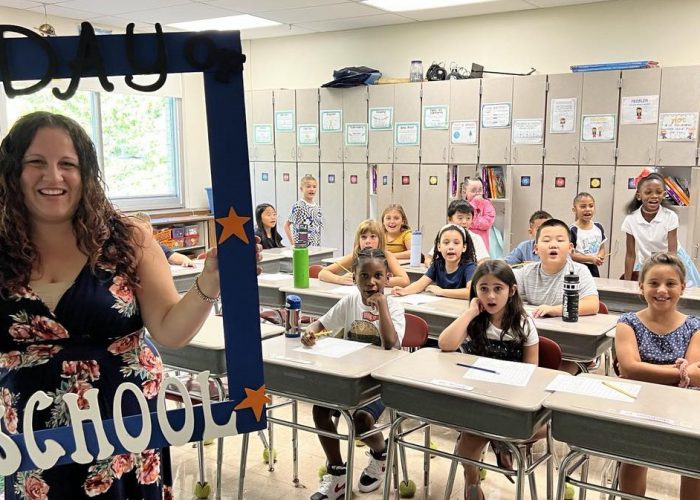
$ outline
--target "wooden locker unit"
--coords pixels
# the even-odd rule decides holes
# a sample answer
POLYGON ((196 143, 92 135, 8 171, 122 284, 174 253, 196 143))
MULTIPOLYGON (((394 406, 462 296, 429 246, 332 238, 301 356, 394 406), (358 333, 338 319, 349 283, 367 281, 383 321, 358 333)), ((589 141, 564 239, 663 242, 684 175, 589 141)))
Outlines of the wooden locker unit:
POLYGON ((548 75, 547 88, 547 105, 545 135, 545 151, 544 164, 577 165, 579 160, 579 149, 583 79, 583 73, 548 75))
POLYGON ((433 165, 421 164, 420 169, 420 182, 419 197, 420 202, 418 221, 408 221, 412 229, 420 228, 422 232, 422 252, 426 253, 433 248, 434 239, 441 227, 446 223, 447 215, 448 196, 450 191, 449 182, 449 167, 445 165, 433 165))
POLYGON ((499 77, 482 79, 479 143, 479 163, 486 164, 506 164, 510 162, 511 154, 511 135, 513 88, 513 77, 499 77))
POLYGON ((297 164, 293 162, 275 162, 276 180, 276 202, 275 206, 279 215, 278 229, 283 240, 284 246, 294 246, 287 239, 283 226, 289 215, 293 204, 301 197, 297 173, 297 164))
POLYGON ((319 89, 314 88, 310 89, 296 89, 296 119, 297 123, 296 140, 296 147, 297 151, 296 160, 300 162, 318 162, 320 157, 319 136, 319 89))
POLYGON ((343 90, 331 88, 319 88, 319 130, 320 162, 342 162, 343 158, 343 138, 344 134, 343 123, 343 90))
POLYGON ((633 199, 636 190, 632 182, 639 174, 643 167, 620 166, 615 169, 615 178, 613 202, 612 225, 609 234, 609 246, 614 253, 609 258, 609 277, 615 279, 619 278, 624 272, 624 265, 626 249, 626 235, 621 229, 622 222, 627 215, 626 206, 633 199))
MULTIPOLYGON (((503 237, 503 256, 507 255, 511 246, 512 238, 512 199, 510 194, 512 190, 509 179, 512 166, 502 166, 505 179, 506 198, 495 198, 490 200, 494 207, 496 214, 494 225, 501 233, 503 237)), ((488 165, 479 165, 476 170, 476 176, 482 179, 482 169, 488 165)))
POLYGON ((386 207, 392 203, 393 191, 393 164, 381 163, 369 166, 373 169, 373 175, 376 175, 376 197, 377 221, 381 216, 381 214, 386 207))
POLYGON ((368 112, 369 134, 368 159, 369 163, 392 163, 394 156, 394 93, 395 85, 389 84, 384 85, 373 85, 368 87, 368 104, 369 108, 368 112))
POLYGON ((322 245, 327 247, 336 248, 335 256, 343 255, 344 244, 343 239, 344 228, 343 224, 344 214, 344 198, 343 163, 320 163, 319 195, 319 201, 322 211, 324 223, 321 234, 322 245))
POLYGON ((630 70, 622 71, 619 122, 619 128, 617 165, 651 165, 655 164, 658 127, 659 102, 661 79, 661 68, 648 68, 650 69, 630 70))
POLYGON ((450 140, 449 163, 464 164, 476 164, 478 160, 478 141, 481 79, 467 79, 465 80, 450 80, 450 140))
MULTIPOLYGON (((619 248, 613 248, 611 238, 615 173, 615 168, 611 166, 580 166, 579 173, 578 192, 588 192, 595 198, 596 211, 594 220, 603 226, 607 240, 605 243, 605 253, 620 252, 619 248)), ((607 277, 609 268, 610 256, 608 256, 600 270, 601 277, 607 277)), ((543 199, 543 205, 546 198, 545 196, 543 199)), ((609 276, 616 278, 620 276, 609 276)))
POLYGON ((518 76, 513 79, 513 93, 511 153, 511 164, 535 164, 543 162, 546 100, 546 90, 547 80, 546 75, 536 75, 532 76, 518 76))
POLYGON ((352 252, 352 248, 355 231, 359 223, 368 218, 368 208, 369 202, 368 198, 369 188, 368 184, 369 180, 368 169, 368 164, 350 163, 343 164, 344 171, 343 184, 344 193, 343 198, 343 255, 352 252))
POLYGON ((343 128, 344 140, 343 157, 345 163, 360 163, 367 164, 368 152, 368 123, 367 114, 368 94, 367 87, 363 85, 358 87, 343 89, 342 97, 343 109, 343 128), (351 129, 358 130, 363 130, 364 139, 361 144, 353 144, 348 141, 349 138, 348 133, 351 129))
POLYGON ((269 203, 275 206, 276 210, 279 212, 279 207, 276 206, 276 189, 275 166, 274 162, 253 162, 255 196, 256 204, 265 203, 269 203))
POLYGON ((409 163, 417 165, 420 161, 420 141, 421 109, 421 82, 407 83, 394 85, 394 162, 397 163, 409 163), (406 128, 410 130, 411 134, 400 134, 406 128), (408 136, 410 140, 410 144, 401 142, 408 136), (415 131, 415 138, 413 134, 415 131))
POLYGON ((252 151, 249 158, 254 161, 275 161, 274 125, 273 102, 273 90, 255 90, 251 92, 252 116, 252 151))
POLYGON ((584 165, 614 165, 618 122, 620 71, 615 71, 583 72, 583 86, 581 104, 581 120, 578 124, 580 144, 579 164, 584 165), (604 128, 604 139, 600 139, 600 133, 592 138, 592 129, 594 125, 596 129, 604 128), (608 140, 608 133, 612 133, 614 139, 608 140))
MULTIPOLYGON (((689 233, 687 236, 687 244, 686 249, 698 269, 700 269, 700 214, 698 214, 698 202, 700 199, 700 168, 692 168, 690 174, 690 197, 689 218, 689 233)), ((695 286, 700 286, 697 282, 695 286)))
POLYGON ((573 224, 574 219, 572 211, 573 199, 576 196, 578 187, 578 168, 570 165, 545 165, 543 171, 542 195, 541 209, 546 211, 551 214, 553 218, 559 219, 565 222, 569 225, 573 224))
POLYGON ((296 129, 296 98, 294 89, 274 89, 273 94, 274 124, 275 140, 275 157, 276 161, 280 161, 289 162, 297 160, 296 129))
POLYGON ((700 110, 700 66, 678 67, 663 68, 661 74, 661 91, 659 107, 659 124, 656 164, 660 166, 696 166, 698 151, 698 114, 700 110), (673 127, 666 128, 669 123, 673 127))
POLYGON ((400 164, 398 163, 393 165, 393 188, 392 203, 401 204, 408 219, 409 224, 412 228, 419 222, 419 203, 420 183, 419 166, 414 164, 400 164))
POLYGON ((528 233, 530 216, 536 211, 541 209, 542 191, 543 169, 542 165, 508 165, 505 171, 507 178, 507 198, 509 202, 510 221, 509 244, 506 248, 510 250, 526 239, 530 238, 528 233))
POLYGON ((446 164, 449 156, 450 128, 450 80, 422 83, 422 112, 421 135, 421 164, 446 164))

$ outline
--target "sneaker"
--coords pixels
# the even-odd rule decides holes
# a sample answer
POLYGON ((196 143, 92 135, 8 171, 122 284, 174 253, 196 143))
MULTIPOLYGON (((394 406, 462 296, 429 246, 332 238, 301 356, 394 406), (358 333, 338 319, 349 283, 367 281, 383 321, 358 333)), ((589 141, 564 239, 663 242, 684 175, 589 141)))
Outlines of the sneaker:
POLYGON ((386 452, 383 452, 378 458, 371 450, 368 454, 370 458, 368 464, 363 471, 359 480, 359 490, 364 493, 376 490, 382 483, 385 477, 386 465, 386 452))
POLYGON ((310 498, 310 500, 336 500, 345 497, 346 483, 346 466, 328 466, 328 473, 323 476, 320 482, 318 490, 310 498))

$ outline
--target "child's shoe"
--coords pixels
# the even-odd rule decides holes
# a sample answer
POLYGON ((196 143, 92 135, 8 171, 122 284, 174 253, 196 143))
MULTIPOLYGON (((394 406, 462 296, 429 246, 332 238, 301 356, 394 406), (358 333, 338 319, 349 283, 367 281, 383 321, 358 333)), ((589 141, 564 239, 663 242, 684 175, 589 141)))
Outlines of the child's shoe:
POLYGON ((336 500, 340 498, 344 498, 346 489, 346 466, 327 466, 327 473, 322 477, 318 491, 313 494, 310 498, 310 500, 336 500))
POLYGON ((368 454, 370 459, 368 464, 363 471, 360 477, 358 486, 360 491, 365 493, 376 490, 382 483, 385 477, 386 465, 386 450, 378 454, 371 450, 368 454))

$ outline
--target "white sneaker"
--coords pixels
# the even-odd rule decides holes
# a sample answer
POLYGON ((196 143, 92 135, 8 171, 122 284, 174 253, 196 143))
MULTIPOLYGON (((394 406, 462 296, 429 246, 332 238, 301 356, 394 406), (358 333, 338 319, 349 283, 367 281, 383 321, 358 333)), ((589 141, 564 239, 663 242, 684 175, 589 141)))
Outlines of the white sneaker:
POLYGON ((369 458, 369 462, 363 471, 360 477, 358 486, 360 491, 365 493, 376 490, 382 483, 385 477, 386 465, 386 455, 384 455, 384 459, 382 460, 376 458, 368 451, 369 458))
POLYGON ((323 476, 319 485, 318 491, 311 496, 309 500, 336 500, 344 497, 346 488, 346 478, 345 467, 333 467, 331 466, 328 473, 323 476), (332 474, 331 472, 340 472, 336 475, 332 474))

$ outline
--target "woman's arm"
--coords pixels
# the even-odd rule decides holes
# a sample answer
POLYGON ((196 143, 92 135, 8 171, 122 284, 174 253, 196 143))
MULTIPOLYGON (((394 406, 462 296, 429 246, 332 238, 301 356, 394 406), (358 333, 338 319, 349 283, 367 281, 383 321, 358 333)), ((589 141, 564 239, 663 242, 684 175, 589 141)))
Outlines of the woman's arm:
POLYGON ((636 258, 635 241, 634 237, 628 233, 626 235, 626 246, 624 278, 626 280, 631 280, 633 270, 636 258))
POLYGON ((673 365, 657 365, 641 361, 635 333, 629 325, 622 323, 618 323, 616 329, 615 344, 617 357, 619 365, 621 377, 636 380, 667 385, 678 385, 680 378, 680 371, 673 365))
POLYGON ((678 249, 677 229, 674 229, 668 232, 668 252, 672 254, 676 254, 678 249))
POLYGON ((406 271, 399 263, 395 255, 386 251, 385 255, 387 259, 387 265, 391 276, 388 282, 389 286, 408 286, 410 283, 410 279, 406 271))
POLYGON ((447 327, 443 331, 439 336, 438 341, 439 348, 443 351, 451 352, 457 350, 467 337, 467 327, 470 322, 480 314, 481 306, 478 297, 471 300, 468 308, 456 319, 447 327))
POLYGON ((433 281, 432 279, 424 275, 416 281, 404 287, 398 286, 394 287, 393 291, 393 295, 402 296, 419 293, 424 291, 433 281))
POLYGON ((350 271, 352 264, 352 255, 347 255, 340 258, 334 263, 321 269, 318 276, 319 280, 342 285, 353 285, 353 275, 350 271))

